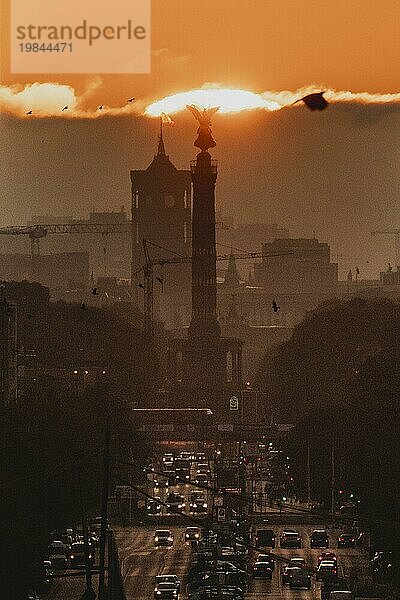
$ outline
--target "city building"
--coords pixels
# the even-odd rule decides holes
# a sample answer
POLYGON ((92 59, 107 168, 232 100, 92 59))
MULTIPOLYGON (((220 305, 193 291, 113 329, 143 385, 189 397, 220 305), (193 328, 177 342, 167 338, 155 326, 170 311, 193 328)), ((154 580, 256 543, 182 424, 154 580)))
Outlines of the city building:
POLYGON ((2 288, 0 296, 0 407, 9 407, 17 403, 18 395, 18 376, 17 353, 17 311, 16 306, 7 302, 4 293, 4 288, 2 288))
POLYGON ((274 294, 296 293, 334 290, 338 280, 338 264, 330 262, 330 248, 328 244, 319 242, 316 238, 308 239, 302 239, 282 238, 262 245, 262 262, 254 264, 254 280, 255 284, 274 294))
MULTIPOLYGON (((137 287, 144 282, 142 268, 148 258, 153 259, 162 258, 167 260, 191 256, 191 211, 192 207, 190 171, 177 169, 166 155, 161 124, 157 153, 146 170, 132 170, 130 174, 132 191, 132 240, 131 275, 133 293, 137 295, 139 306, 142 301, 137 287), (144 248, 143 240, 145 240, 146 248, 144 248)), ((156 311, 159 315, 159 295, 163 293, 166 303, 173 303, 173 297, 190 291, 190 257, 188 260, 158 268, 155 272, 159 284, 154 288, 156 311)))

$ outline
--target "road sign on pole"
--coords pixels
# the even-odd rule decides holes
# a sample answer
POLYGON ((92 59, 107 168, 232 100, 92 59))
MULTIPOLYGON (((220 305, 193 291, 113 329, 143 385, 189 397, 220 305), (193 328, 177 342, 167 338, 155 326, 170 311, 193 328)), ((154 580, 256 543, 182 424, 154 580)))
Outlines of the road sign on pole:
POLYGON ((231 411, 235 411, 239 410, 239 398, 236 396, 231 396, 229 402, 229 408, 231 411))
POLYGON ((217 518, 218 522, 225 522, 226 518, 226 511, 224 507, 221 507, 217 509, 217 518))
POLYGON ((224 506, 224 498, 223 496, 215 495, 213 501, 214 506, 219 508, 224 506))

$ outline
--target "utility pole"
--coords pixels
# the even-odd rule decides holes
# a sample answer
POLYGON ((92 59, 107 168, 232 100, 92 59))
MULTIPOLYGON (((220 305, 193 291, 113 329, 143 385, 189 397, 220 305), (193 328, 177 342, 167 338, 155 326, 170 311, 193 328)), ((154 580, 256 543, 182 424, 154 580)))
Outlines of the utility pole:
POLYGON ((311 478, 310 457, 310 445, 308 441, 307 448, 307 501, 310 509, 311 501, 311 478))
POLYGON ((332 519, 334 518, 335 514, 335 450, 334 441, 332 441, 331 452, 331 515, 332 519))
POLYGON ((110 445, 110 430, 106 430, 105 439, 103 463, 103 480, 102 503, 101 523, 100 542, 99 573, 99 579, 98 594, 99 600, 106 600, 105 591, 105 554, 106 546, 107 528, 108 514, 107 510, 108 506, 109 478, 110 445))
POLYGON ((81 599, 88 600, 95 600, 96 595, 92 585, 91 566, 89 555, 89 545, 86 512, 83 494, 82 483, 82 460, 80 457, 78 464, 78 479, 82 526, 84 543, 85 563, 85 569, 86 589, 81 599))

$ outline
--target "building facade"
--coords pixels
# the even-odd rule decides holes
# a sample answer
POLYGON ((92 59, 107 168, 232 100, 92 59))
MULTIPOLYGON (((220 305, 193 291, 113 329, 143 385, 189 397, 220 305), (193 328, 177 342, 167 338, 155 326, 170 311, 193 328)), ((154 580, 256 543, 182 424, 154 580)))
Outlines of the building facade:
POLYGON ((10 407, 16 404, 18 396, 18 376, 17 353, 17 311, 16 306, 8 303, 3 295, 0 298, 0 405, 3 407, 10 407))

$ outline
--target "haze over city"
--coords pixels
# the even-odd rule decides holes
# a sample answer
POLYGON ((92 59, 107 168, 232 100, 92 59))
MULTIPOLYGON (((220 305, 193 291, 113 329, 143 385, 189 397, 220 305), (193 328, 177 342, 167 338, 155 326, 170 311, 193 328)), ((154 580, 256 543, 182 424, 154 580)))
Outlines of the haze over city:
POLYGON ((399 193, 400 81, 398 76, 400 5, 398 0, 174 0, 52 1, 0 0, 0 539, 5 550, 0 573, 0 600, 297 600, 396 600, 400 599, 399 430, 400 348, 400 220, 399 193))

